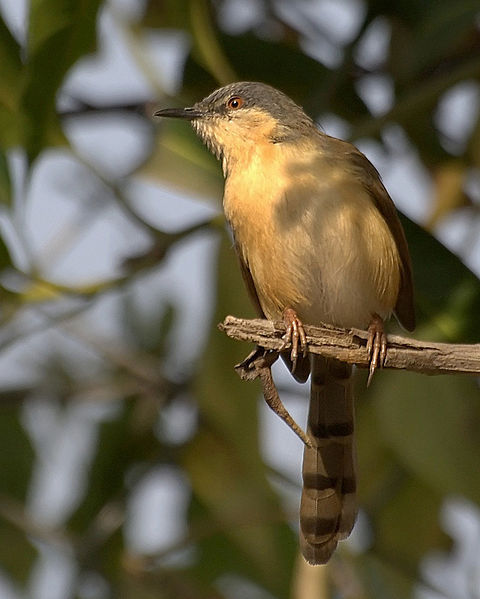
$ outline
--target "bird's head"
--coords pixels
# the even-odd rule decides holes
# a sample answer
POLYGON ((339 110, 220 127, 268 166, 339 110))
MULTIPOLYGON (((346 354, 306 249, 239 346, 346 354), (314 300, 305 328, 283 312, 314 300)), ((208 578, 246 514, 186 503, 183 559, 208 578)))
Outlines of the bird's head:
POLYGON ((297 104, 282 92, 268 85, 257 82, 236 82, 219 89, 191 107, 165 109, 155 112, 154 116, 165 117, 182 118, 190 121, 194 129, 210 149, 218 158, 228 162, 230 158, 246 151, 248 146, 269 143, 283 143, 294 142, 315 130, 313 122, 297 104))

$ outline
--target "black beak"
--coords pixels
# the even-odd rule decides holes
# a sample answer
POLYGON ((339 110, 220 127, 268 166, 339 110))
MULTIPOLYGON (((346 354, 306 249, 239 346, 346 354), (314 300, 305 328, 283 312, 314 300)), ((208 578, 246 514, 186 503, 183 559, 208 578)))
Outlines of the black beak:
POLYGON ((156 111, 152 116, 159 117, 178 118, 188 120, 193 120, 199 118, 203 116, 203 112, 191 107, 186 108, 169 108, 156 111))

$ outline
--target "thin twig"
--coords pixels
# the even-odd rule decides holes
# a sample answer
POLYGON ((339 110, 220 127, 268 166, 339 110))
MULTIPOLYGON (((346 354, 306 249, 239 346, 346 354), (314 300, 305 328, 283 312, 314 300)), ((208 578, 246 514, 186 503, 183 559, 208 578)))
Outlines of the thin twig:
MULTIPOLYGON (((480 375, 480 344, 451 344, 420 341, 395 335, 389 335, 387 352, 384 368, 402 369, 430 375, 445 374, 463 374, 480 375)), ((310 353, 317 354, 336 359, 362 367, 369 367, 369 358, 366 348, 368 332, 357 329, 343 329, 325 325, 321 327, 304 326, 310 353)), ((283 324, 265 320, 247 320, 228 316, 219 326, 229 337, 254 343, 264 349, 278 351, 282 346, 282 337, 286 331, 283 324)))
POLYGON ((252 380, 259 378, 261 382, 264 397, 267 404, 289 427, 301 440, 307 447, 312 447, 312 443, 308 436, 295 421, 285 407, 281 399, 275 386, 271 372, 271 367, 278 358, 278 353, 274 351, 265 351, 260 348, 257 348, 239 364, 235 366, 236 371, 243 380, 252 380))

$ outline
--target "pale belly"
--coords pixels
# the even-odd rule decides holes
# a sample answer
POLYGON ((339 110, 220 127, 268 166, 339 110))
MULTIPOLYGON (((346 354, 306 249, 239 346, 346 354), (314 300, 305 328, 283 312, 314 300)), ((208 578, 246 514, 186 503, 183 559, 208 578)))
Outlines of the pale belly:
POLYGON ((238 245, 250 270, 263 311, 270 320, 281 320, 285 308, 293 308, 304 323, 311 324, 327 323, 344 327, 367 327, 374 313, 386 319, 392 313, 397 299, 400 281, 400 262, 397 247, 386 223, 368 196, 359 196, 344 203, 330 198, 313 202, 296 215, 288 206, 275 208, 269 215, 263 214, 263 220, 252 219, 249 226, 240 226, 235 232, 238 245))

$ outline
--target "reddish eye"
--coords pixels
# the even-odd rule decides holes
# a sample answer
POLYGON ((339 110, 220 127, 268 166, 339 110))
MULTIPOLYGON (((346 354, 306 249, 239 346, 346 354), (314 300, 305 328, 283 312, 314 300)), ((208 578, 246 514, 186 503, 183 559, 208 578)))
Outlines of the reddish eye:
POLYGON ((227 105, 228 108, 234 110, 238 109, 242 107, 244 103, 244 101, 241 97, 237 96, 233 96, 228 100, 227 105))

